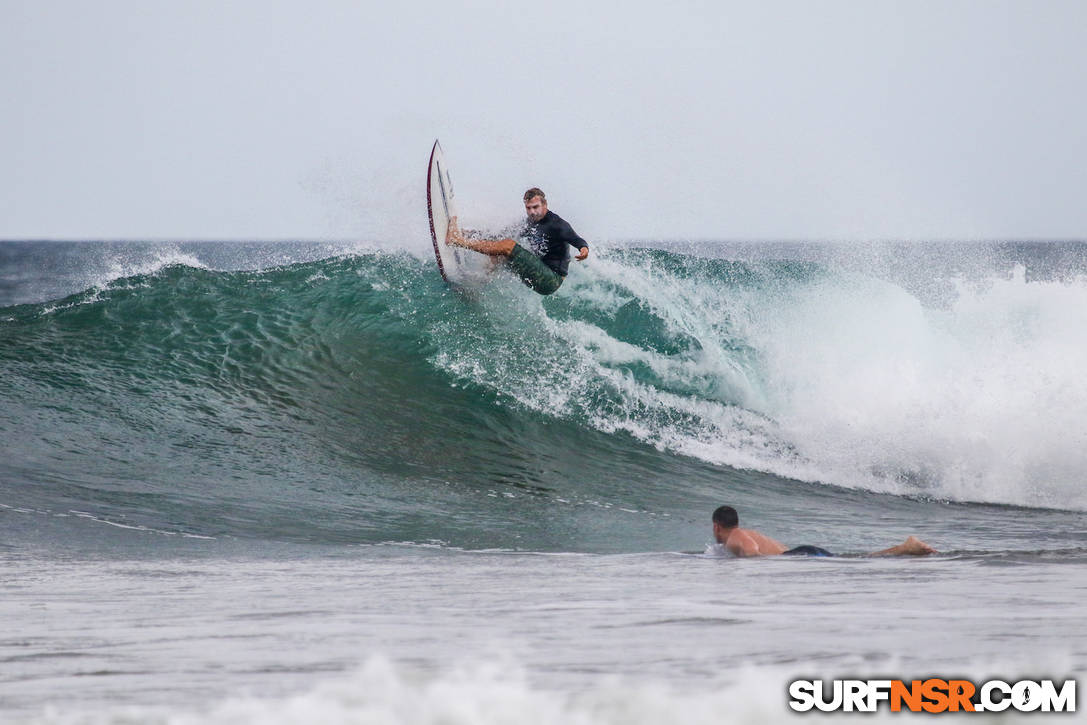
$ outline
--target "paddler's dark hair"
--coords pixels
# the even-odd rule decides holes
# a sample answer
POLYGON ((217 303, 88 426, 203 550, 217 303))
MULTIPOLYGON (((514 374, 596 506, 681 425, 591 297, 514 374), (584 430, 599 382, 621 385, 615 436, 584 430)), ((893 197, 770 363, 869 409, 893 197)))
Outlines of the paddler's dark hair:
POLYGON ((724 528, 734 528, 738 526, 738 514, 735 509, 730 506, 720 506, 713 512, 712 517, 713 522, 718 524, 724 528))
POLYGON ((526 203, 533 198, 538 197, 546 203, 546 197, 543 191, 536 187, 534 187, 527 190, 524 194, 523 198, 526 203))

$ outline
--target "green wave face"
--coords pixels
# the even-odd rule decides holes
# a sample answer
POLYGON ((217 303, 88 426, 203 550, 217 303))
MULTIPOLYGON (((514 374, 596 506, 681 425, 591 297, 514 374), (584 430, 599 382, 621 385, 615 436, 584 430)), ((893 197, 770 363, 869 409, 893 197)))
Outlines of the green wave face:
MULTIPOLYGON (((932 305, 888 281, 801 261, 733 262, 647 249, 596 254, 591 265, 575 266, 559 294, 541 299, 502 273, 478 290, 450 289, 429 263, 405 254, 351 254, 257 271, 219 271, 180 264, 122 278, 60 300, 0 308, 0 431, 10 452, 0 463, 2 501, 54 514, 79 509, 100 518, 185 534, 325 542, 440 541, 458 546, 550 550, 667 548, 724 497, 768 509, 795 495, 797 479, 924 497, 1023 503, 1028 488, 1006 487, 955 434, 963 418, 939 427, 937 414, 960 415, 925 396, 925 390, 960 383, 979 368, 951 358, 956 346, 975 356, 980 349, 971 304, 1011 316, 1019 287, 962 291, 959 303, 932 305), (988 480, 980 492, 963 483, 963 471, 988 480)), ((1031 304, 1043 310, 1058 290, 1035 288, 1031 304)), ((1063 484, 1053 484, 1043 498, 1067 497, 1063 484)))

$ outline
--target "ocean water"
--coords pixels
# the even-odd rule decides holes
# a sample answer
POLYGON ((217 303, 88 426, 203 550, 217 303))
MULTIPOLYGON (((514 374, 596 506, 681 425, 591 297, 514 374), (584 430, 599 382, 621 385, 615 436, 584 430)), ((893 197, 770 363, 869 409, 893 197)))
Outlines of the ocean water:
MULTIPOLYGON (((424 253, 345 243, 216 243, 4 242, 0 252, 0 720, 33 723, 553 723, 778 722, 790 718, 786 686, 795 678, 1077 679, 1087 664, 1087 374, 1087 245, 1081 243, 852 245, 691 242, 599 245, 553 297, 541 298, 502 274, 480 290, 452 291, 424 253), (709 514, 722 502, 736 506, 743 522, 791 545, 815 544, 850 557, 735 560, 712 547, 709 514), (912 533, 941 550, 938 556, 897 560, 852 556, 893 545, 912 533)), ((1005 713, 998 723, 1046 718, 1005 713)))

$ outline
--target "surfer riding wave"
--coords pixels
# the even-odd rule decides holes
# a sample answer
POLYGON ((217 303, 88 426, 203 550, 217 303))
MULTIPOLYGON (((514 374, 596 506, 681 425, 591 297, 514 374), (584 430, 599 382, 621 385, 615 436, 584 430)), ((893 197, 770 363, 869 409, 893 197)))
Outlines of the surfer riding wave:
POLYGON ((498 258, 505 257, 506 264, 526 285, 541 295, 550 295, 559 288, 567 274, 570 256, 566 246, 574 247, 580 253, 574 258, 581 262, 589 256, 588 243, 576 233, 568 222, 549 210, 544 192, 535 187, 526 191, 523 198, 526 212, 526 221, 519 231, 518 238, 480 239, 468 236, 459 228, 456 216, 450 219, 446 240, 447 244, 462 247, 498 258))

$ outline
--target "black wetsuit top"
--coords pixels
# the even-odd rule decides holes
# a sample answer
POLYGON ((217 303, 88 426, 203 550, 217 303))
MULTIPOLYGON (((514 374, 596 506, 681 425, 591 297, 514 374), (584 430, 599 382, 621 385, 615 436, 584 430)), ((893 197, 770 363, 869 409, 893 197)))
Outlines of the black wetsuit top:
POLYGON ((589 245, 579 236, 565 220, 549 210, 538 223, 526 222, 519 234, 521 241, 540 258, 542 262, 561 276, 566 277, 569 261, 568 244, 579 250, 589 245))

